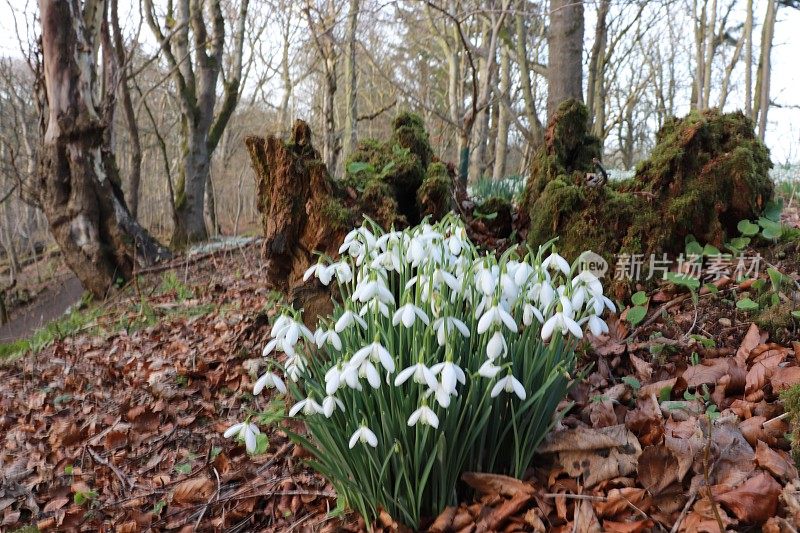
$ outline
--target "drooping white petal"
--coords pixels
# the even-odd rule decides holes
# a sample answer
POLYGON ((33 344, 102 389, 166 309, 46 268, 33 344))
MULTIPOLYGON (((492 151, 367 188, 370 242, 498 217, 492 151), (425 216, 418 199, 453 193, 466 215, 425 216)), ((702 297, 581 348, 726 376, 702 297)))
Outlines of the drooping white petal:
POLYGON ((239 433, 241 429, 245 426, 245 423, 241 422, 233 425, 225 431, 223 435, 225 438, 229 438, 239 433))

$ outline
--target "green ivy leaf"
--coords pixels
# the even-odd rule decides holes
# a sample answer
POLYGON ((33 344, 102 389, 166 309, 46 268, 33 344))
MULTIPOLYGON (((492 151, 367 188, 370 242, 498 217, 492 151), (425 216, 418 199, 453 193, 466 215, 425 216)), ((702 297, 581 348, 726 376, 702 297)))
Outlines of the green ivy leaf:
POLYGON ((666 279, 670 282, 676 285, 685 287, 693 291, 699 289, 700 285, 700 281, 697 279, 683 274, 679 274, 672 272, 668 272, 666 275, 666 279))
POLYGON ((727 247, 735 251, 742 251, 750 244, 751 240, 749 237, 737 237, 732 239, 726 243, 727 247))
POLYGON ((707 283, 702 286, 711 294, 715 294, 719 293, 719 288, 715 285, 712 283, 707 283))
POLYGON ((760 217, 758 221, 759 224, 762 228, 762 234, 764 238, 769 239, 779 239, 783 232, 781 224, 764 217, 760 217))
POLYGON ((685 251, 687 256, 699 256, 703 254, 703 247, 696 241, 691 241, 686 243, 685 251))
POLYGON ((759 231, 759 226, 755 224, 750 221, 745 219, 740 221, 737 225, 737 229, 742 235, 750 237, 751 236, 755 236, 759 231))
POLYGON ((748 311, 756 310, 759 308, 758 304, 749 298, 744 298, 736 302, 736 307, 741 310, 748 311))
POLYGON ((766 269, 772 285, 773 290, 777 291, 780 290, 781 285, 784 277, 782 273, 774 268, 770 267, 766 269))
POLYGON ((633 326, 635 326, 641 322, 645 318, 647 311, 644 307, 636 306, 628 310, 626 317, 627 321, 633 326))
POLYGON ((766 218, 772 221, 776 222, 780 222, 780 216, 783 210, 783 198, 777 198, 779 199, 772 200, 766 203, 763 214, 766 218))
POLYGON ((794 310, 796 311, 792 311, 791 314, 794 318, 799 319, 800 319, 800 310, 794 310))
POLYGON ((375 171, 374 167, 372 164, 365 162, 352 162, 347 165, 347 172, 350 174, 356 174, 363 171, 368 170, 374 173, 375 171))
POLYGON ((631 300, 633 304, 639 306, 643 306, 647 303, 648 299, 647 294, 643 291, 639 291, 632 295, 631 300))
POLYGON ((714 256, 721 256, 722 254, 720 250, 714 246, 710 244, 706 244, 704 248, 702 250, 702 255, 709 257, 714 256))

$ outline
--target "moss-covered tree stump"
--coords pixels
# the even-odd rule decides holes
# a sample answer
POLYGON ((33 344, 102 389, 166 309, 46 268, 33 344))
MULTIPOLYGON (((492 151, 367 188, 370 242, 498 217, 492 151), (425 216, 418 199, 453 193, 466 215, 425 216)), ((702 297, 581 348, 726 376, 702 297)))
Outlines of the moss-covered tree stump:
POLYGON ((395 119, 393 135, 386 142, 368 140, 361 142, 347 162, 345 177, 340 180, 332 179, 318 152, 312 145, 310 127, 301 120, 295 122, 291 139, 286 141, 273 136, 266 137, 250 136, 245 141, 255 173, 257 188, 257 207, 261 214, 264 239, 264 254, 269 261, 268 274, 270 283, 277 288, 292 295, 304 285, 302 277, 307 268, 317 261, 316 252, 336 258, 342 238, 366 215, 385 227, 401 227, 418 222, 427 215, 437 219, 453 209, 454 174, 441 163, 434 161, 427 134, 419 117, 404 112, 395 119))
POLYGON ((615 254, 679 253, 684 250, 686 236, 692 234, 701 242, 722 246, 726 236, 734 235, 739 220, 756 218, 773 193, 773 186, 768 173, 772 166, 767 148, 754 134, 752 122, 739 112, 723 114, 716 110, 692 112, 684 118, 669 120, 657 134, 657 143, 649 159, 638 165, 634 178, 593 187, 587 184, 586 175, 597 171, 594 159, 599 157, 600 141, 586 131, 586 108, 574 100, 562 104, 548 125, 545 142, 535 157, 520 211, 529 218, 528 241, 535 246, 558 235, 558 249, 572 258, 589 248, 611 260, 615 254))

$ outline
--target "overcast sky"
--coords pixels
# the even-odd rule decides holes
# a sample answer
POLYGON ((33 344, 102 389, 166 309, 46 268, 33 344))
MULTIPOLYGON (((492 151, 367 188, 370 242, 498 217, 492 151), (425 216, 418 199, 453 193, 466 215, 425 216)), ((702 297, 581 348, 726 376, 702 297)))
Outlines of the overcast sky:
MULTIPOLYGON (((783 8, 779 11, 772 56, 773 70, 771 81, 771 99, 784 108, 771 108, 768 117, 768 124, 766 142, 771 150, 773 161, 777 164, 782 164, 787 162, 800 163, 800 31, 800 10, 783 8)), ((15 15, 21 32, 25 33, 25 23, 21 16, 24 12, 30 22, 37 5, 36 0, 0 0, 0 55, 20 56, 20 51, 14 26, 15 15)), ((754 5, 757 16, 763 16, 765 0, 755 0, 754 5)), ((142 28, 143 36, 150 37, 147 28, 142 28)), ((755 41, 760 37, 760 28, 756 29, 755 41)), ((125 18, 125 10, 121 8, 121 17, 125 18)))

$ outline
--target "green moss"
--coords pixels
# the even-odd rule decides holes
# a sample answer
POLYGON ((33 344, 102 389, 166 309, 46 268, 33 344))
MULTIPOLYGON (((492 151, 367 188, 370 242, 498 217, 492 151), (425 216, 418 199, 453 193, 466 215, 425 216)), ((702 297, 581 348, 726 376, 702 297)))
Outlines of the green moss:
POLYGON ((434 162, 429 165, 426 172, 425 178, 417 191, 417 201, 419 212, 421 217, 430 216, 435 220, 440 219, 452 210, 454 181, 445 164, 438 162, 434 162))
MULTIPOLYGON (((791 314, 794 309, 790 304, 783 304, 767 306, 760 310, 756 316, 754 321, 760 328, 769 332, 771 338, 780 338, 785 331, 790 329, 793 325, 794 320, 791 314)), ((772 293, 769 293, 764 296, 770 297, 772 293)))
POLYGON ((791 426, 791 443, 792 455, 797 465, 800 466, 800 385, 796 385, 780 393, 780 398, 783 404, 784 412, 788 414, 791 426))
POLYGON ((522 208, 530 220, 529 243, 535 246, 559 235, 559 249, 572 259, 583 250, 591 249, 609 258, 618 253, 678 253, 683 251, 685 239, 690 233, 702 242, 722 246, 727 235, 735 234, 739 219, 755 219, 774 192, 768 172, 771 167, 768 150, 753 134, 752 122, 739 113, 722 114, 717 111, 693 112, 683 119, 670 119, 657 134, 657 144, 648 160, 639 165, 634 178, 597 188, 584 185, 586 173, 595 172, 593 159, 599 156, 599 141, 586 132, 585 107, 575 102, 564 102, 548 125, 545 143, 533 159, 531 175, 522 208))
POLYGON ((339 200, 332 196, 327 200, 322 209, 325 217, 332 225, 336 229, 346 230, 352 226, 353 220, 353 215, 352 211, 343 205, 339 200))

